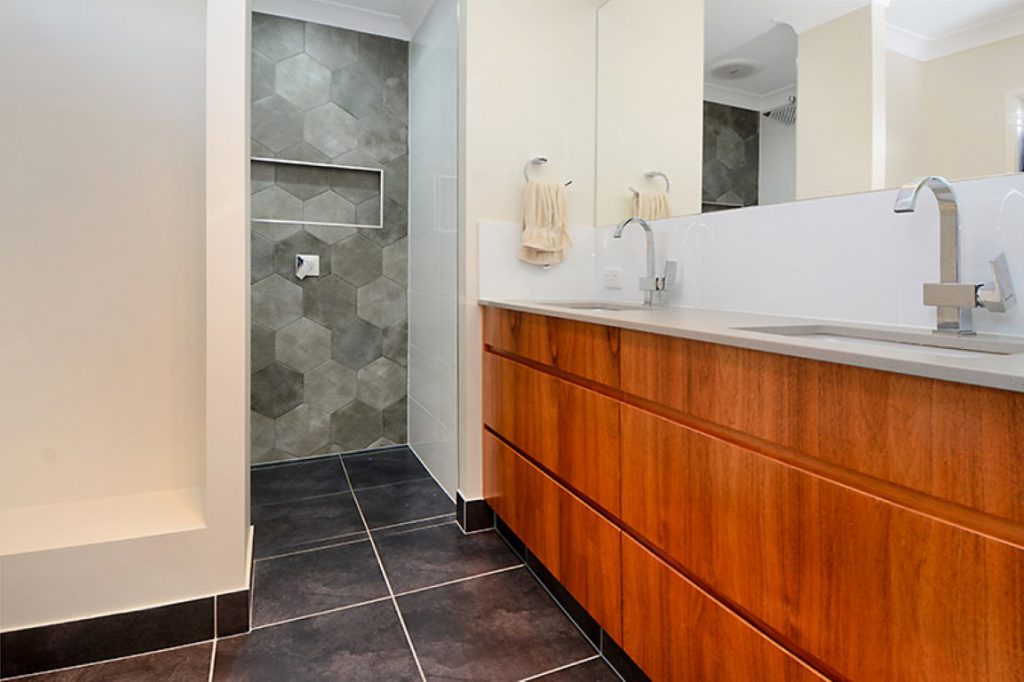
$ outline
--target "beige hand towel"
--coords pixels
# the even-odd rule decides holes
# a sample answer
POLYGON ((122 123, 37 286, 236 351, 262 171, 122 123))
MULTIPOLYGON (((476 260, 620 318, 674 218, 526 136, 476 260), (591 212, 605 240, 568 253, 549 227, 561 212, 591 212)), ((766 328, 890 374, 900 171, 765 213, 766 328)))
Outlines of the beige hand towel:
POLYGON ((567 206, 564 186, 560 184, 540 183, 532 180, 527 182, 524 192, 523 216, 524 220, 518 257, 522 261, 538 265, 549 265, 564 262, 566 250, 572 245, 568 230, 567 206))
POLYGON ((671 217, 671 211, 668 194, 664 192, 647 193, 645 192, 634 192, 632 202, 632 215, 647 220, 656 220, 671 217))

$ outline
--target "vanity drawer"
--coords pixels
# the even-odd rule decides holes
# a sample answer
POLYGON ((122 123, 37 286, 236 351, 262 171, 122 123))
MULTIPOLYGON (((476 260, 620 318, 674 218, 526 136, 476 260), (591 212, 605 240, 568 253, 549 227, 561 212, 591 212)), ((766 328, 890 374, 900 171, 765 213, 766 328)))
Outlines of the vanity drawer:
POLYGON ((619 512, 619 415, 618 402, 603 395, 491 353, 484 353, 483 420, 488 427, 596 504, 613 514, 619 512))
POLYGON ((484 431, 484 494, 492 509, 523 541, 529 549, 575 598, 616 640, 621 641, 621 577, 620 530, 575 496, 490 433, 484 431))
POLYGON ((623 603, 623 649, 654 680, 787 680, 824 680, 820 675, 755 629, 627 535, 623 535, 622 549, 623 603))
POLYGON ((622 518, 625 525, 665 554, 710 591, 777 635, 788 647, 824 662, 841 677, 868 680, 913 679, 1017 680, 1024 669, 1024 549, 993 540, 891 504, 635 408, 622 405, 622 518))
POLYGON ((484 344, 494 350, 518 356, 611 387, 619 387, 619 329, 491 307, 484 307, 484 344))
POLYGON ((621 331, 622 391, 652 402, 855 472, 1018 523, 1024 522, 1024 396, 1023 394, 625 330, 621 331))

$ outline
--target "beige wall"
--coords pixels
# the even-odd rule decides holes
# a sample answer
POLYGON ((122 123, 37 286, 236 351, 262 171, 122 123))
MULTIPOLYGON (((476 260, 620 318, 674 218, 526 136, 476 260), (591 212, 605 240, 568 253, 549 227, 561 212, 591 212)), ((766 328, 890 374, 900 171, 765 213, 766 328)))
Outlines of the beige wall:
POLYGON ((598 59, 600 82, 597 95, 597 149, 598 161, 596 211, 598 225, 615 223, 630 215, 631 187, 644 191, 662 191, 661 179, 646 180, 643 173, 659 169, 672 180, 671 203, 674 215, 701 212, 704 27, 704 0, 609 0, 598 11, 598 59))
POLYGON ((884 186, 885 130, 884 7, 873 4, 798 34, 798 89, 796 199, 872 190, 884 186))
POLYGON ((917 175, 936 174, 958 179, 1011 172, 1007 134, 1007 92, 1024 90, 1024 35, 925 62, 894 53, 888 53, 889 158, 887 164, 887 184, 894 187, 917 175))
POLYGON ((548 166, 536 169, 539 178, 575 181, 567 192, 570 224, 594 225, 596 12, 592 0, 462 0, 460 6, 461 42, 460 201, 464 213, 460 216, 460 348, 459 430, 460 434, 460 488, 467 499, 480 497, 481 420, 480 411, 480 313, 477 304, 477 231, 480 220, 520 221, 524 162, 537 155, 550 158, 548 166))

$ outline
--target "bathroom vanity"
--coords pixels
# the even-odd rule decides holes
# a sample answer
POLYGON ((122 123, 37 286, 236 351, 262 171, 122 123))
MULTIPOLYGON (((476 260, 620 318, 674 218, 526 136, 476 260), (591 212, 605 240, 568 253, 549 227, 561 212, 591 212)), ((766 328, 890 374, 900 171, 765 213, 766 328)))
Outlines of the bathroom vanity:
POLYGON ((583 310, 544 304, 485 302, 484 313, 483 399, 485 497, 500 518, 634 661, 653 679, 863 679, 1018 679, 1024 668, 1024 414, 1024 354, 943 355, 928 348, 895 348, 750 331, 772 317, 681 310, 583 310))

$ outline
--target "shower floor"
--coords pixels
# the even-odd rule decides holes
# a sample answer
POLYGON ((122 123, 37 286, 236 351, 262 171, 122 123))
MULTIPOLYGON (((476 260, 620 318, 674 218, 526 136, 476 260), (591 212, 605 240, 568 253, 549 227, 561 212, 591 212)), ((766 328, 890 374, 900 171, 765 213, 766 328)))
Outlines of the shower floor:
POLYGON ((245 635, 28 678, 47 681, 126 680, 160 679, 166 682, 201 680, 543 680, 547 682, 620 679, 493 529, 465 535, 454 521, 454 505, 407 447, 254 468, 252 475, 252 516, 255 529, 252 631, 245 635))

